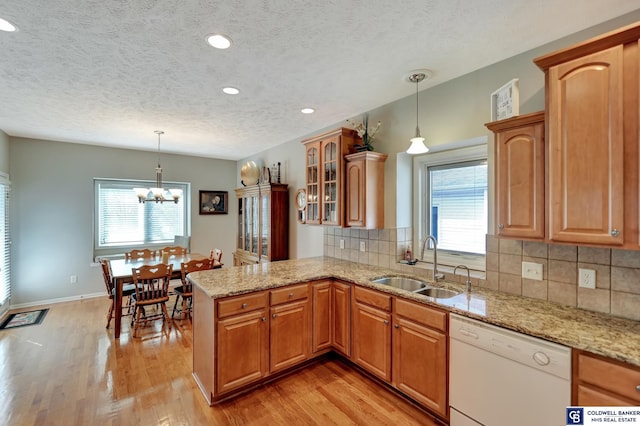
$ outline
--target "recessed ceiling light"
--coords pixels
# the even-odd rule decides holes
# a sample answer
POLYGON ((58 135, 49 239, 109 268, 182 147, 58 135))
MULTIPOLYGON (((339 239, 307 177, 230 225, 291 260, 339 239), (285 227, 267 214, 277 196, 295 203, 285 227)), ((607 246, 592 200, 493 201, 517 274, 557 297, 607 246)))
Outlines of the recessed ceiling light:
POLYGON ((218 49, 226 49, 230 47, 231 43, 231 39, 225 35, 217 34, 212 34, 207 36, 207 42, 212 46, 218 49))
POLYGON ((304 108, 302 108, 301 111, 304 114, 311 114, 315 112, 315 110, 314 108, 306 107, 304 108))
POLYGON ((13 32, 17 31, 17 27, 8 21, 4 19, 0 18, 0 31, 13 32))
POLYGON ((221 90, 226 94, 233 95, 239 94, 240 90, 234 87, 225 87, 221 90))

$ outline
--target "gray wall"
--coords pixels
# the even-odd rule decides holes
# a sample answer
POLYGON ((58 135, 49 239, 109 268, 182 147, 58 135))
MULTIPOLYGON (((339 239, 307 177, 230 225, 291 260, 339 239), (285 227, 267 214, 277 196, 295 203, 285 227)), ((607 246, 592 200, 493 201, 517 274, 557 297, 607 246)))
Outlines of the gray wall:
POLYGON ((7 134, 0 129, 0 172, 7 174, 9 174, 9 138, 7 134))
MULTIPOLYGON (((12 191, 12 307, 41 301, 70 299, 78 296, 104 293, 104 285, 99 267, 91 266, 93 250, 94 177, 108 178, 155 179, 156 153, 38 140, 11 138, 10 156, 12 191), (70 275, 78 275, 78 284, 70 284, 70 275)), ((223 263, 231 266, 236 234, 237 203, 232 202, 236 185, 236 162, 232 161, 164 154, 161 158, 165 181, 191 182, 192 252, 208 253, 213 246, 223 249, 223 263), (200 189, 230 191, 229 215, 198 215, 198 193, 200 189)))

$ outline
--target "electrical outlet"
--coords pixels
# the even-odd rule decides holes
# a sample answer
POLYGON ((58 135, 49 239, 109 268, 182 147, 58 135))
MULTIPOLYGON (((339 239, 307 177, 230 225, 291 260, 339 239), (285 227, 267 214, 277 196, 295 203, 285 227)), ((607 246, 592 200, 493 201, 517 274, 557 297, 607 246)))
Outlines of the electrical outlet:
POLYGON ((522 278, 525 278, 535 280, 543 280, 543 265, 541 264, 530 262, 522 262, 522 278))
POLYGON ((363 241, 361 241, 360 244, 360 250, 361 252, 365 252, 366 250, 365 242, 363 241))
POLYGON ((579 268, 579 287, 593 289, 595 289, 596 285, 596 271, 591 269, 587 269, 579 268))
POLYGON ((70 283, 72 284, 76 284, 77 282, 77 275, 71 275, 70 278, 70 283))
POLYGON ((342 238, 339 242, 339 247, 340 249, 344 249, 345 247, 345 240, 343 239, 342 238))

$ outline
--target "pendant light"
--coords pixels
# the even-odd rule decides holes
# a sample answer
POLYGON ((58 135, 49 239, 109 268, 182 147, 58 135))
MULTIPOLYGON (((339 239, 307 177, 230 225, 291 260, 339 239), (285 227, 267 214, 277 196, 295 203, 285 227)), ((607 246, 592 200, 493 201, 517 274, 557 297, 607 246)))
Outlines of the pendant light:
POLYGON ((165 132, 158 130, 154 131, 158 136, 158 162, 156 170, 156 187, 152 188, 133 188, 137 196, 140 203, 151 202, 162 203, 165 201, 172 201, 178 203, 183 191, 179 189, 169 189, 165 190, 162 186, 162 168, 160 162, 160 136, 165 132))
POLYGON ((424 143, 425 139, 421 136, 418 121, 418 84, 427 77, 427 74, 421 72, 413 73, 408 77, 409 81, 416 84, 416 123, 415 136, 410 139, 411 144, 406 152, 409 154, 423 154, 429 152, 429 148, 424 143))

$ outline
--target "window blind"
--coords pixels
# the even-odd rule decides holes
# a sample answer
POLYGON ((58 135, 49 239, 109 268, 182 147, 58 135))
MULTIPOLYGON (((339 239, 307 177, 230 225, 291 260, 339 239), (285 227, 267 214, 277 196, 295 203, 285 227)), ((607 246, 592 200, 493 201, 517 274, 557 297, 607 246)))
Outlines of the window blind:
POLYGON ((485 254, 486 249, 485 240, 488 223, 488 199, 487 184, 488 178, 486 161, 481 161, 429 167, 430 209, 430 232, 437 240, 439 249, 470 253, 485 254))
POLYGON ((140 203, 133 190, 134 187, 154 186, 156 182, 116 180, 107 180, 95 179, 96 217, 95 245, 97 249, 138 246, 160 245, 173 244, 175 235, 185 235, 187 230, 189 184, 171 182, 166 182, 165 186, 182 189, 183 195, 177 203, 170 201, 162 203, 149 202, 140 203))
POLYGON ((10 195, 10 185, 6 183, 0 182, 0 214, 2 217, 0 223, 0 239, 2 242, 0 249, 1 260, 0 267, 0 280, 2 281, 0 284, 0 314, 9 309, 11 290, 10 270, 11 262, 10 247, 11 249, 10 228, 10 211, 9 207, 10 195))

